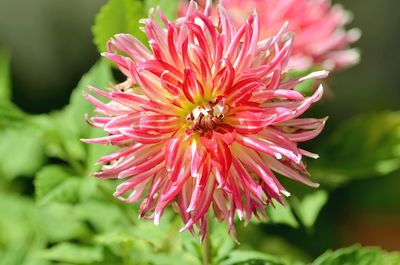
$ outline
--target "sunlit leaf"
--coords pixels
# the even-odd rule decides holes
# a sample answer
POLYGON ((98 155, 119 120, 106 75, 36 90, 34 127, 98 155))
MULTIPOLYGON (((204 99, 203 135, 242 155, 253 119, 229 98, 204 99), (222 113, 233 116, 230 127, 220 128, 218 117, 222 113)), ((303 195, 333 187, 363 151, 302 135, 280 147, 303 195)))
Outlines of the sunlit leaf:
POLYGON ((226 224, 217 222, 215 219, 212 219, 209 225, 211 226, 211 235, 210 235, 212 247, 213 247, 213 254, 214 252, 213 260, 219 262, 228 257, 229 253, 235 248, 236 244, 232 238, 227 232, 227 228, 228 229, 226 224))
MULTIPOLYGON (((78 205, 75 208, 80 218, 89 222, 94 229, 100 233, 104 234, 106 233, 110 233, 118 237, 116 228, 123 229, 132 225, 132 223, 128 220, 137 220, 137 217, 134 213, 134 211, 129 211, 128 213, 130 218, 127 217, 121 208, 117 207, 118 200, 115 204, 108 201, 91 200, 87 200, 82 202, 78 205)), ((129 233, 122 231, 120 235, 123 235, 129 237, 129 233)), ((126 206, 121 203, 121 207, 126 206)), ((97 236, 100 238, 103 236, 99 235, 97 236)), ((109 199, 113 201, 113 198, 109 199)), ((99 238, 99 243, 101 240, 99 238)))
POLYGON ((79 187, 81 183, 80 179, 72 176, 71 172, 64 168, 60 166, 55 165, 51 165, 43 168, 37 175, 35 179, 36 197, 39 204, 44 204, 54 202, 76 202, 78 198, 79 187))
POLYGON ((34 128, 28 127, 23 128, 11 128, 3 130, 0 133, 0 175, 9 179, 12 179, 18 176, 30 176, 38 170, 44 161, 44 152, 42 144, 42 137, 41 132, 34 128))
POLYGON ((40 222, 37 229, 40 229, 42 236, 45 236, 46 240, 51 243, 60 242, 68 240, 80 240, 89 238, 92 234, 92 233, 84 222, 80 215, 78 210, 74 206, 61 203, 53 202, 48 204, 42 205, 36 209, 40 217, 40 222))
POLYGON ((101 9, 96 17, 94 26, 93 26, 92 30, 94 37, 94 41, 97 46, 99 51, 105 51, 107 41, 116 34, 121 33, 130 33, 140 40, 144 40, 144 33, 138 28, 141 27, 139 20, 147 16, 147 12, 145 11, 143 3, 141 1, 131 0, 109 0, 101 9))
POLYGON ((268 218, 270 219, 267 221, 276 224, 283 224, 291 226, 295 228, 297 228, 299 225, 295 217, 292 212, 290 204, 288 204, 284 206, 279 203, 275 203, 274 208, 273 206, 269 207, 266 209, 268 218))
POLYGON ((138 228, 131 232, 135 237, 148 242, 157 249, 161 249, 164 244, 169 244, 170 236, 174 235, 179 228, 178 226, 174 225, 173 220, 175 215, 170 213, 171 212, 166 212, 163 217, 159 225, 156 227, 152 221, 141 220, 136 226, 138 228))
POLYGON ((328 193, 323 190, 315 190, 315 191, 306 195, 300 199, 296 196, 292 196, 290 201, 293 209, 305 227, 310 228, 313 226, 322 208, 326 203, 328 199, 328 193))
POLYGON ((376 265, 395 265, 400 264, 400 252, 389 253, 376 248, 369 247, 365 248, 361 248, 360 246, 353 246, 341 249, 334 251, 328 251, 314 261, 311 265, 376 265))
POLYGON ((160 7, 160 8, 166 17, 170 20, 174 20, 176 17, 180 0, 145 0, 145 9, 148 10, 151 8, 155 8, 160 7))
MULTIPOLYGON (((322 82, 315 79, 307 79, 294 87, 295 90, 301 93, 306 96, 311 96, 317 87, 317 86, 322 82)), ((291 71, 287 74, 285 78, 288 79, 296 78, 300 78, 308 75, 315 71, 321 70, 321 69, 317 67, 310 68, 312 69, 301 71, 291 71)))
POLYGON ((21 110, 14 104, 11 102, 4 100, 0 100, 0 129, 8 127, 7 128, 20 126, 24 126, 23 123, 27 121, 29 117, 29 115, 28 115, 21 110))
POLYGON ((86 154, 85 145, 79 141, 77 126, 73 121, 69 111, 67 112, 64 108, 64 110, 46 115, 42 115, 35 117, 35 121, 43 131, 45 140, 45 148, 47 156, 59 158, 70 163, 76 163, 79 161, 85 160, 86 154))

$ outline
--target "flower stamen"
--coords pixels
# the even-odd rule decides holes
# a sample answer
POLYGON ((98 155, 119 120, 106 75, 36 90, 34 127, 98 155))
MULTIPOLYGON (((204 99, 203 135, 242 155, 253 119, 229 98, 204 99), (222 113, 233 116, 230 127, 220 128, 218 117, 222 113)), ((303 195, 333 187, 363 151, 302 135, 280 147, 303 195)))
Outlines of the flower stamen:
POLYGON ((218 125, 222 123, 224 116, 227 112, 229 108, 225 103, 225 98, 219 99, 218 98, 210 101, 193 109, 192 112, 187 115, 186 119, 190 132, 197 132, 199 133, 208 132, 215 129, 218 125))

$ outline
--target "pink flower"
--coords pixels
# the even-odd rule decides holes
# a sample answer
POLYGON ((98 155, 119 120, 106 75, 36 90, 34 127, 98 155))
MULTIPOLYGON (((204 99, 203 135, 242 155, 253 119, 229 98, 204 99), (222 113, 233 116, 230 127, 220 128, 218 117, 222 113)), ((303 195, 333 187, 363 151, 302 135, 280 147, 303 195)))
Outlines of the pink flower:
MULTIPOLYGON (((272 37, 281 27, 285 22, 289 23, 288 31, 294 32, 296 36, 294 41, 292 54, 289 65, 292 69, 303 71, 315 65, 320 65, 323 69, 334 70, 338 70, 349 67, 359 62, 359 55, 358 51, 354 49, 350 49, 350 44, 356 41, 360 37, 360 33, 358 29, 353 29, 347 32, 344 27, 351 21, 351 14, 339 5, 331 5, 330 0, 221 0, 227 10, 231 15, 236 26, 241 25, 243 20, 256 9, 259 14, 262 27, 260 34, 262 38, 272 37)), ((187 4, 182 1, 179 10, 180 14, 184 13, 187 8, 187 4)), ((200 7, 204 8, 206 0, 198 0, 200 7)), ((217 13, 215 8, 213 14, 217 13)))
POLYGON ((286 65, 290 57, 292 39, 284 27, 272 37, 264 40, 259 40, 260 24, 257 14, 250 15, 240 28, 236 28, 224 8, 219 9, 219 27, 207 16, 209 9, 200 14, 192 1, 186 16, 170 23, 158 9, 161 26, 150 11, 150 19, 143 20, 151 51, 131 35, 119 34, 108 42, 108 51, 102 55, 113 61, 127 77, 126 81, 106 92, 92 87, 92 92, 108 100, 106 104, 89 94, 84 95, 95 106, 99 116, 87 120, 94 126, 106 131, 109 136, 83 141, 93 144, 110 144, 121 148, 117 151, 100 159, 99 163, 103 164, 102 171, 94 174, 100 178, 119 178, 124 180, 116 189, 115 196, 126 202, 134 202, 143 198, 140 207, 140 217, 152 219, 157 225, 167 205, 173 205, 179 212, 185 224, 182 230, 194 231, 194 225, 198 226, 203 238, 206 232, 206 216, 211 206, 218 220, 225 220, 229 225, 229 231, 235 237, 234 220, 235 214, 248 222, 252 216, 265 215, 264 208, 275 201, 284 202, 280 195, 290 196, 279 182, 274 172, 311 186, 318 186, 307 178, 308 174, 302 161, 303 156, 318 157, 300 148, 296 144, 314 138, 324 127, 325 119, 302 119, 298 117, 323 95, 321 86, 312 97, 306 98, 292 88, 307 78, 324 78, 328 73, 324 71, 316 72, 303 78, 284 81, 286 65))

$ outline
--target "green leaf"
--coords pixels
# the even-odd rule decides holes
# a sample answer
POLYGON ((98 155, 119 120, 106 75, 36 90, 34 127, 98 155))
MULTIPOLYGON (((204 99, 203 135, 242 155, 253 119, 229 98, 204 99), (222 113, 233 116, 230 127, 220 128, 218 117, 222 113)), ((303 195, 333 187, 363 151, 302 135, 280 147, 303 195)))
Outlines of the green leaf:
POLYGON ((23 128, 12 128, 6 129, 0 132, 0 158, 1 156, 0 165, 0 176, 3 176, 9 179, 12 179, 18 176, 30 176, 36 172, 44 162, 44 152, 42 144, 42 136, 39 130, 29 127, 23 128))
POLYGON ((37 175, 35 179, 36 197, 38 203, 42 205, 53 202, 75 202, 78 200, 79 188, 82 181, 78 178, 72 176, 71 172, 65 168, 60 166, 54 165, 49 165, 51 166, 44 167, 37 175))
POLYGON ((45 241, 38 227, 40 217, 37 213, 33 201, 27 198, 20 196, 12 195, 5 193, 0 193, 0 219, 0 265, 42 265, 47 263, 37 261, 40 259, 35 254, 44 247, 45 241))
MULTIPOLYGON (((89 222, 95 230, 101 233, 106 233, 110 232, 114 237, 123 236, 133 238, 127 232, 122 230, 120 234, 116 233, 116 228, 120 228, 123 230, 133 225, 129 221, 129 219, 124 214, 121 210, 116 204, 120 203, 122 208, 124 207, 123 203, 118 201, 112 203, 108 201, 101 201, 91 200, 87 200, 82 202, 75 207, 76 211, 80 218, 85 220, 89 222)), ((137 217, 132 210, 130 211, 132 221, 137 219, 137 217)), ((106 244, 109 238, 99 235, 100 238, 105 238, 106 244)), ((102 241, 99 238, 98 243, 102 241)))
POLYGON ((88 264, 96 262, 101 262, 103 259, 103 251, 101 247, 83 246, 65 242, 66 243, 61 243, 47 250, 43 251, 43 258, 54 261, 72 263, 84 264, 88 264))
POLYGON ((87 74, 83 76, 77 87, 72 94, 70 104, 67 108, 67 115, 70 127, 76 131, 72 135, 74 136, 74 140, 81 145, 84 145, 87 151, 84 156, 79 158, 86 162, 84 166, 86 170, 87 175, 95 169, 94 164, 101 155, 109 152, 111 148, 107 148, 103 146, 89 145, 79 142, 79 138, 91 138, 103 136, 106 134, 101 130, 90 126, 85 122, 84 118, 86 114, 90 116, 93 114, 94 107, 83 97, 83 93, 89 84, 100 89, 105 89, 114 81, 109 63, 105 60, 101 60, 93 66, 87 74))
POLYGON ((68 125, 75 129, 78 137, 88 137, 91 133, 92 127, 88 125, 85 121, 85 114, 91 115, 94 109, 93 105, 92 105, 84 98, 83 94, 87 89, 89 85, 96 87, 96 88, 105 90, 105 89, 110 86, 108 85, 114 81, 109 63, 104 60, 99 60, 81 79, 71 95, 70 103, 67 107, 66 111, 69 112, 69 116, 68 125))
POLYGON ((254 251, 237 250, 233 250, 230 254, 228 259, 220 263, 220 265, 288 265, 288 263, 277 257, 270 255, 254 251))
POLYGON ((311 265, 382 265, 395 265, 400 264, 400 252, 396 252, 390 253, 383 251, 378 248, 369 247, 365 248, 364 249, 357 245, 345 248, 334 251, 328 251, 314 261, 311 265))
POLYGON ((9 100, 10 100, 11 96, 11 89, 10 70, 10 54, 6 51, 2 49, 0 49, 0 101, 9 100))
MULTIPOLYGON (((71 163, 76 163, 80 160, 83 161, 86 157, 85 145, 79 141, 78 130, 78 125, 74 123, 71 112, 69 108, 47 115, 42 115, 34 117, 34 122, 40 127, 44 134, 45 142, 45 148, 46 154, 50 157, 56 157, 71 163)), ((83 171, 77 169, 77 173, 83 171)), ((80 164, 78 167, 82 167, 80 164)))
MULTIPOLYGON (((87 113, 90 117, 93 113, 94 107, 83 97, 83 93, 88 85, 91 85, 99 89, 105 90, 114 80, 110 66, 108 62, 104 60, 101 60, 95 64, 87 74, 82 78, 77 87, 72 94, 70 104, 68 107, 70 112, 71 122, 72 120, 71 126, 77 125, 77 136, 74 140, 81 138, 93 138, 106 136, 106 133, 100 129, 91 127, 85 122, 84 117, 87 113)), ((101 156, 112 152, 115 148, 108 146, 106 147, 102 145, 88 145, 83 143, 79 143, 84 145, 87 151, 84 158, 86 162, 84 166, 87 174, 96 170, 97 166, 95 164, 101 156)))
MULTIPOLYGON (((221 223, 217 222, 215 216, 214 218, 210 218, 210 221, 208 225, 212 227, 210 228, 212 232, 211 235, 210 233, 212 248, 213 246, 212 253, 215 253, 212 260, 219 262, 221 261, 230 255, 228 254, 235 248, 236 244, 232 238, 227 232, 228 229, 226 224, 221 223)), ((191 236, 190 234, 187 236, 191 236)))
POLYGON ((323 190, 315 190, 314 192, 307 194, 302 198, 300 199, 296 196, 291 196, 290 203, 295 212, 304 226, 308 228, 312 228, 322 208, 326 203, 328 199, 328 193, 323 190))
POLYGON ((354 179, 386 175, 396 170, 400 169, 400 112, 383 112, 367 115, 361 115, 351 119, 343 124, 337 129, 333 133, 326 141, 321 143, 316 151, 320 155, 320 159, 311 163, 309 168, 313 176, 316 177, 318 182, 333 185, 338 185, 350 180, 354 179))
POLYGON ((291 209, 291 205, 289 204, 288 204, 284 206, 279 203, 275 203, 275 207, 269 207, 266 209, 267 213, 267 215, 272 223, 279 224, 283 224, 288 225, 292 227, 297 228, 299 225, 291 209))
POLYGON ((308 79, 299 84, 294 87, 294 91, 295 90, 301 93, 306 96, 311 96, 315 90, 315 85, 316 81, 313 79, 308 79))
POLYGON ((149 10, 151 8, 156 8, 159 6, 161 10, 164 14, 169 20, 173 20, 177 18, 176 17, 178 10, 180 0, 145 0, 145 10, 149 10))
MULTIPOLYGON (((301 93, 306 96, 311 96, 314 92, 316 88, 316 86, 320 81, 317 83, 317 79, 307 79, 294 87, 294 91, 295 90, 301 93)), ((285 78, 286 80, 296 78, 300 78, 312 73, 313 72, 322 70, 316 67, 312 68, 305 71, 292 71, 287 74, 285 78)))
POLYGON ((22 124, 27 121, 29 117, 30 116, 26 114, 21 110, 14 104, 5 100, 0 100, 0 129, 20 126, 20 127, 26 124, 22 124))
POLYGON ((143 41, 145 37, 144 33, 140 30, 140 26, 139 20, 147 16, 147 14, 141 1, 129 0, 109 0, 101 9, 96 17, 92 32, 94 36, 94 41, 97 46, 99 51, 105 51, 107 41, 116 34, 121 33, 128 33, 143 41))
MULTIPOLYGON (((96 242, 105 245, 109 246, 115 244, 132 244, 138 241, 142 241, 156 249, 160 249, 165 242, 167 228, 170 224, 167 222, 163 221, 160 227, 155 226, 151 221, 141 220, 135 225, 135 229, 128 229, 131 225, 122 222, 111 217, 105 219, 105 222, 109 224, 112 223, 116 224, 113 230, 98 222, 102 220, 95 220, 96 216, 101 214, 92 214, 92 213, 86 217, 97 229, 107 231, 101 234, 96 237, 96 242)), ((126 221, 126 217, 122 217, 124 221, 126 221)), ((92 205, 92 207, 97 208, 96 206, 92 205)), ((85 214, 82 212, 83 216, 85 214)), ((116 210, 114 207, 114 211, 116 210)))
POLYGON ((157 249, 161 249, 164 244, 168 243, 169 238, 169 234, 174 235, 178 229, 178 227, 173 227, 173 218, 174 214, 167 212, 163 217, 159 225, 155 226, 153 222, 144 220, 140 221, 136 226, 138 228, 132 231, 132 235, 138 239, 144 240, 149 243, 157 249))
POLYGON ((84 239, 91 235, 87 230, 80 220, 77 219, 73 208, 67 205, 55 204, 47 205, 44 207, 37 208, 32 199, 18 195, 11 195, 3 192, 0 196, 0 212, 5 214, 0 214, 0 265, 44 265, 51 264, 42 258, 41 253, 49 243, 74 239, 84 239))
POLYGON ((41 234, 45 236, 48 242, 54 243, 69 240, 81 240, 86 239, 91 236, 93 232, 89 230, 87 226, 83 221, 83 220, 75 206, 54 202, 47 204, 43 205, 37 208, 38 214, 40 214, 40 226, 38 226, 41 230, 41 234))
MULTIPOLYGON (((127 264, 183 264, 200 265, 201 263, 197 257, 197 252, 193 253, 190 247, 193 243, 200 247, 199 242, 192 237, 188 232, 180 234, 177 232, 182 225, 180 219, 176 217, 176 213, 172 214, 168 209, 161 220, 160 225, 156 226, 150 221, 141 220, 132 226, 132 223, 122 223, 128 218, 124 217, 118 219, 112 220, 106 217, 104 221, 107 223, 111 221, 113 225, 109 224, 108 232, 96 236, 95 242, 108 247, 112 249, 113 253, 118 256, 126 256, 128 253, 128 260, 132 260, 132 262, 126 261, 127 264)), ((99 210, 98 217, 93 216, 90 219, 94 227, 99 227, 100 223, 104 218, 103 210, 99 210), (102 219, 94 221, 100 217, 102 219)), ((98 210, 100 205, 96 206, 92 205, 94 212, 98 210)), ((114 216, 120 216, 119 213, 114 216)))

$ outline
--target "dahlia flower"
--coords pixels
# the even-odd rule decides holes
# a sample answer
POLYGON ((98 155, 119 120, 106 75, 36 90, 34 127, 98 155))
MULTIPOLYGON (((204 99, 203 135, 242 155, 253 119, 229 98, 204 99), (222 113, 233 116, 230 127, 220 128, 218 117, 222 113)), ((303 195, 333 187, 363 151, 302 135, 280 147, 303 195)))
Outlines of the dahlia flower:
MULTIPOLYGON (((360 33, 358 29, 354 29, 346 31, 344 27, 351 21, 351 13, 345 10, 339 5, 331 5, 330 0, 221 0, 226 9, 231 15, 236 26, 241 25, 243 20, 256 9, 259 14, 261 27, 260 35, 264 38, 272 37, 285 21, 289 23, 288 31, 294 32, 296 36, 294 41, 291 59, 289 65, 292 69, 303 71, 315 65, 320 65, 323 69, 334 70, 340 70, 351 66, 359 62, 359 54, 357 50, 349 48, 351 43, 355 42, 360 37, 360 33)), ((179 14, 186 12, 187 6, 187 2, 182 1, 179 10, 179 14)), ((198 0, 200 7, 205 8, 205 0, 198 0)), ((213 9, 212 14, 217 15, 217 8, 213 9)))
POLYGON ((149 40, 150 49, 129 34, 118 34, 108 42, 108 51, 102 55, 115 63, 126 77, 126 81, 105 91, 91 87, 91 94, 85 94, 88 101, 95 105, 97 116, 87 120, 90 124, 106 131, 108 136, 83 141, 92 144, 110 144, 121 148, 117 151, 101 158, 102 169, 94 175, 100 178, 118 178, 124 180, 116 189, 114 196, 126 202, 135 202, 143 198, 140 205, 140 217, 151 219, 157 225, 167 205, 173 205, 180 214, 185 225, 182 229, 192 231, 197 226, 203 238, 207 228, 207 213, 211 207, 216 217, 229 223, 229 232, 235 237, 234 219, 236 215, 247 222, 253 217, 265 216, 264 208, 275 201, 285 203, 280 195, 289 196, 289 192, 278 182, 277 173, 311 186, 318 186, 307 178, 308 174, 302 161, 303 156, 316 157, 316 155, 299 148, 296 143, 309 140, 318 135, 324 126, 325 119, 298 118, 322 96, 322 86, 309 98, 292 89, 295 85, 309 78, 324 78, 328 73, 324 71, 316 72, 299 79, 285 80, 285 69, 290 56, 292 41, 291 35, 286 33, 286 24, 271 38, 259 39, 260 23, 258 15, 252 13, 238 29, 222 6, 219 10, 217 27, 209 16, 209 6, 203 14, 197 11, 195 2, 191 2, 186 15, 173 22, 167 20, 159 9, 157 20, 151 9, 149 18, 143 20, 145 32, 149 40), (94 93, 106 99, 107 103, 95 98, 94 93))

